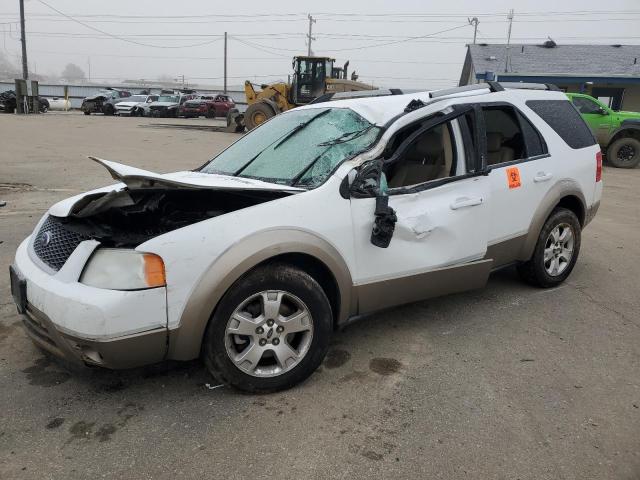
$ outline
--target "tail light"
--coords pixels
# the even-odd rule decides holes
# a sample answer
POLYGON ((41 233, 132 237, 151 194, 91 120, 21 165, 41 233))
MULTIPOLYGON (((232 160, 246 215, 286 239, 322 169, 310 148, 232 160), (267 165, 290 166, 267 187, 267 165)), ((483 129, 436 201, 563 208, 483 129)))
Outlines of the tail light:
POLYGON ((597 182, 601 181, 602 175, 602 152, 598 151, 596 155, 596 172, 595 181, 597 182))

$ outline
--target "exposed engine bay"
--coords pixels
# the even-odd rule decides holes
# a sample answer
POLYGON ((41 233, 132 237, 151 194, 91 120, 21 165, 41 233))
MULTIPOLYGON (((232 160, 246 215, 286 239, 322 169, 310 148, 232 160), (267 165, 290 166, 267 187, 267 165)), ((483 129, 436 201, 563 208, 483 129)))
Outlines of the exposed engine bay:
POLYGON ((86 196, 73 206, 69 216, 56 219, 63 224, 65 229, 79 234, 86 238, 94 239, 109 247, 134 247, 153 237, 214 217, 290 195, 291 192, 279 191, 223 190, 192 188, 149 188, 134 190, 124 188, 120 190, 86 196))

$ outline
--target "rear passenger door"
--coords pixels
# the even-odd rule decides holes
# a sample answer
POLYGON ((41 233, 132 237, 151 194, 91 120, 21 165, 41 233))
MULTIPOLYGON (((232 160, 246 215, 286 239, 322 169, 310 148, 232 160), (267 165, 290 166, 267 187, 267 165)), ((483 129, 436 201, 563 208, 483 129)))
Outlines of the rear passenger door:
POLYGON ((489 255, 495 260, 494 267, 513 261, 525 239, 535 211, 547 194, 553 184, 553 179, 557 173, 543 138, 534 126, 520 111, 510 104, 480 104, 482 114, 484 137, 486 141, 486 163, 491 193, 488 239, 489 255))

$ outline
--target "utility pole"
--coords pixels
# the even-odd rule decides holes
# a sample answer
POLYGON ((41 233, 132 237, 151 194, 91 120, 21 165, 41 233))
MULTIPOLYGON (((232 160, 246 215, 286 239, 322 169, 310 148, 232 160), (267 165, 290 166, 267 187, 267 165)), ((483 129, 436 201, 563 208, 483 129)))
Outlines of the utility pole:
POLYGON ((27 49, 26 48, 25 24, 24 7, 24 0, 19 0, 20 12, 21 37, 22 51, 22 63, 23 79, 27 80, 28 78, 27 49))
POLYGON ((226 95, 227 91, 227 32, 225 32, 224 35, 224 92, 226 95))
POLYGON ((508 35, 506 48, 505 69, 505 73, 509 71, 508 70, 510 62, 510 43, 512 27, 512 24, 514 16, 514 10, 510 9, 507 19, 509 20, 508 35))
POLYGON ((92 81, 91 80, 91 62, 90 57, 87 58, 88 64, 88 82, 92 81))
POLYGON ((479 21, 477 17, 472 17, 474 18, 468 19, 469 24, 473 26, 474 27, 474 31, 473 44, 476 44, 476 42, 478 26, 479 21))
POLYGON ((312 35, 312 27, 313 23, 316 23, 316 20, 310 15, 312 14, 308 14, 309 24, 309 28, 307 37, 308 41, 308 56, 312 56, 312 40, 316 40, 315 39, 312 35))

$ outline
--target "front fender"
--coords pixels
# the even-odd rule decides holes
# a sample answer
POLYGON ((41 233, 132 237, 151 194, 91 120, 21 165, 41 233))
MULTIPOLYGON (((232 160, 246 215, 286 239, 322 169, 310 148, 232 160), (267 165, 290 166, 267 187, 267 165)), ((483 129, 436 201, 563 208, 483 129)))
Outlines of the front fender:
POLYGON ((618 137, 623 136, 625 132, 633 131, 636 135, 640 135, 640 119, 631 119, 627 120, 624 120, 617 129, 613 131, 608 140, 607 144, 609 144, 618 137))
POLYGON ((338 321, 345 321, 354 310, 352 290, 353 286, 351 274, 346 263, 338 251, 326 240, 308 231, 300 229, 275 229, 256 233, 233 245, 220 255, 200 279, 187 301, 181 315, 179 327, 170 332, 168 359, 187 360, 199 357, 203 335, 210 317, 219 301, 231 286, 244 274, 266 260, 287 253, 298 253, 310 255, 322 262, 332 273, 338 286, 340 297, 340 306, 338 314, 338 321))

